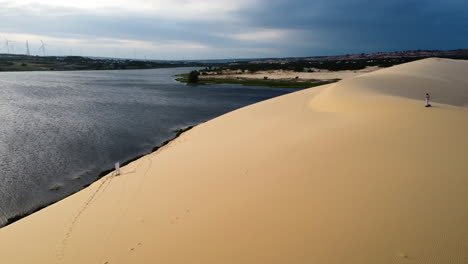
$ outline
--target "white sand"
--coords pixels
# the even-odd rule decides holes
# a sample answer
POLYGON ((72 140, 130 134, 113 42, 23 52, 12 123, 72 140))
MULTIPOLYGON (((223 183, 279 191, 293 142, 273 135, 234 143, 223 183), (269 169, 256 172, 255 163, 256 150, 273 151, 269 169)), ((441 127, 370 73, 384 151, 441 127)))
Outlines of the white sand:
POLYGON ((360 76, 329 85, 297 92, 240 109, 200 125, 186 133, 162 149, 122 168, 122 176, 107 176, 75 195, 0 230, 0 250, 2 263, 14 264, 39 263, 166 263, 276 263, 383 264, 409 263, 432 264, 447 263, 466 264, 468 259, 468 108, 453 106, 465 103, 459 97, 468 93, 468 61, 426 59, 360 76), (434 107, 425 109, 423 100, 425 91, 433 92, 434 107))
POLYGON ((327 80, 342 79, 346 79, 359 76, 363 74, 375 71, 381 68, 378 67, 368 67, 361 70, 352 71, 348 70, 344 71, 333 71, 323 70, 312 72, 299 72, 278 70, 264 71, 260 71, 253 73, 246 73, 238 74, 233 71, 227 72, 230 74, 214 75, 201 75, 200 78, 208 78, 223 79, 230 78, 237 79, 235 78, 246 79, 263 79, 266 77, 273 80, 290 80, 299 77, 299 80, 327 80))

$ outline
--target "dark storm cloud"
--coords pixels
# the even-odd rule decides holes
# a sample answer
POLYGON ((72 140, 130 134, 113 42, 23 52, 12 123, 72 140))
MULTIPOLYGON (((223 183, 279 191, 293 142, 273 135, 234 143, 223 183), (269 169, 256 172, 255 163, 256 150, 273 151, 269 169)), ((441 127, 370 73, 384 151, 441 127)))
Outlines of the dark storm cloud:
POLYGON ((201 20, 195 16, 185 19, 148 13, 128 12, 119 12, 106 15, 82 9, 48 6, 35 4, 26 9, 22 7, 0 7, 1 26, 0 33, 16 33, 40 35, 58 38, 77 38, 91 42, 96 38, 113 39, 121 39, 150 42, 163 42, 198 43, 216 50, 199 50, 199 56, 216 52, 216 57, 287 56, 300 56, 410 49, 448 49, 468 47, 468 2, 459 0, 438 1, 416 0, 369 1, 365 0, 319 0, 311 1, 297 0, 291 1, 273 0, 271 1, 259 1, 225 14, 227 19, 205 17, 201 20))
POLYGON ((359 52, 400 49, 441 49, 462 48, 468 46, 468 2, 459 0, 439 1, 405 0, 379 1, 351 0, 347 1, 307 1, 297 0, 293 2, 274 0, 261 9, 251 10, 245 10, 248 23, 263 27, 274 28, 296 29, 304 31, 302 38, 304 42, 321 43, 317 46, 302 49, 305 53, 320 49, 335 53, 344 52, 359 52))

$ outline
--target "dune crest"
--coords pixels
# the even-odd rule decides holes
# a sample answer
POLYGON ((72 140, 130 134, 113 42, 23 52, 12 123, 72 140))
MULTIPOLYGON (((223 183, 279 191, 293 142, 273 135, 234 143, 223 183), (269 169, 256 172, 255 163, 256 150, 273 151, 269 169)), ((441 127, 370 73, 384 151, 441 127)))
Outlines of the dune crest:
POLYGON ((121 176, 108 175, 88 188, 20 221, 0 230, 0 245, 2 256, 9 263, 257 263, 327 263, 331 264, 456 263, 464 264, 468 259, 468 176, 468 138, 468 109, 460 106, 466 105, 468 62, 442 59, 426 59, 370 73, 333 84, 289 94, 240 109, 195 127, 159 151, 123 167, 121 176), (434 96, 433 108, 425 109, 423 100, 426 90, 434 96))

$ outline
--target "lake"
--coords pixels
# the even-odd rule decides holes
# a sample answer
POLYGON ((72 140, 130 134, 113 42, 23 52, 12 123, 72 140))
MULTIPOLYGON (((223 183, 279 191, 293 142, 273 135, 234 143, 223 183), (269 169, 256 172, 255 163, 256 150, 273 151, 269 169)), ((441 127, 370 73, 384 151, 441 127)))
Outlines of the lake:
POLYGON ((0 227, 10 217, 32 211, 39 207, 61 199, 79 190, 95 180, 100 172, 113 167, 114 162, 122 162, 136 156, 150 152, 152 148, 173 137, 176 129, 203 122, 244 106, 295 91, 297 89, 285 89, 228 85, 187 86, 174 80, 174 74, 189 72, 190 68, 112 71, 32 72, 4 72, 0 74, 0 227))

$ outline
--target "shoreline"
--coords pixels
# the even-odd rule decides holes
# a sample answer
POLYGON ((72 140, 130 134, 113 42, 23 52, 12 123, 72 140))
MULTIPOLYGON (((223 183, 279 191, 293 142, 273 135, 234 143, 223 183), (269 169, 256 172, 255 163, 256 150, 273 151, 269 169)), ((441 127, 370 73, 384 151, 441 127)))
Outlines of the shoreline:
POLYGON ((206 64, 197 62, 160 61, 148 60, 127 59, 109 58, 94 58, 79 56, 33 56, 17 54, 0 54, 0 61, 2 62, 0 66, 0 72, 16 72, 39 71, 62 71, 101 70, 115 70, 138 69, 154 69, 180 67, 199 67, 206 66, 206 64))
POLYGON ((49 69, 41 70, 10 70, 12 71, 4 70, 0 70, 0 74, 5 73, 29 73, 42 72, 40 73, 47 72, 93 72, 114 71, 125 71, 146 70, 151 70, 166 69, 187 68, 200 68, 200 66, 173 66, 169 67, 147 68, 142 68, 120 69, 76 69, 54 70, 47 70, 49 69))
MULTIPOLYGON (((2 225, 0 225, 0 229, 12 224, 20 220, 44 209, 56 203, 61 201, 66 198, 85 189, 105 176, 113 172, 115 170, 113 169, 107 169, 102 171, 98 173, 95 179, 88 183, 82 186, 82 188, 75 191, 67 195, 56 201, 41 205, 26 212, 17 214, 13 216, 7 218, 5 223, 2 225)), ((180 136, 185 132, 204 122, 201 122, 196 124, 185 127, 180 128, 172 131, 176 135, 171 138, 163 142, 163 143, 152 148, 150 152, 144 154, 138 155, 123 162, 119 165, 122 167, 145 156, 158 151, 161 148, 168 144, 172 141, 176 139, 180 136)))
POLYGON ((262 79, 240 78, 208 78, 204 77, 199 79, 198 83, 188 83, 188 73, 184 74, 179 74, 175 75, 175 80, 181 83, 194 86, 197 85, 203 85, 226 84, 239 84, 245 86, 267 87, 272 88, 278 88, 305 89, 333 83, 340 81, 341 79, 314 80, 292 79, 272 79, 266 78, 262 79))

